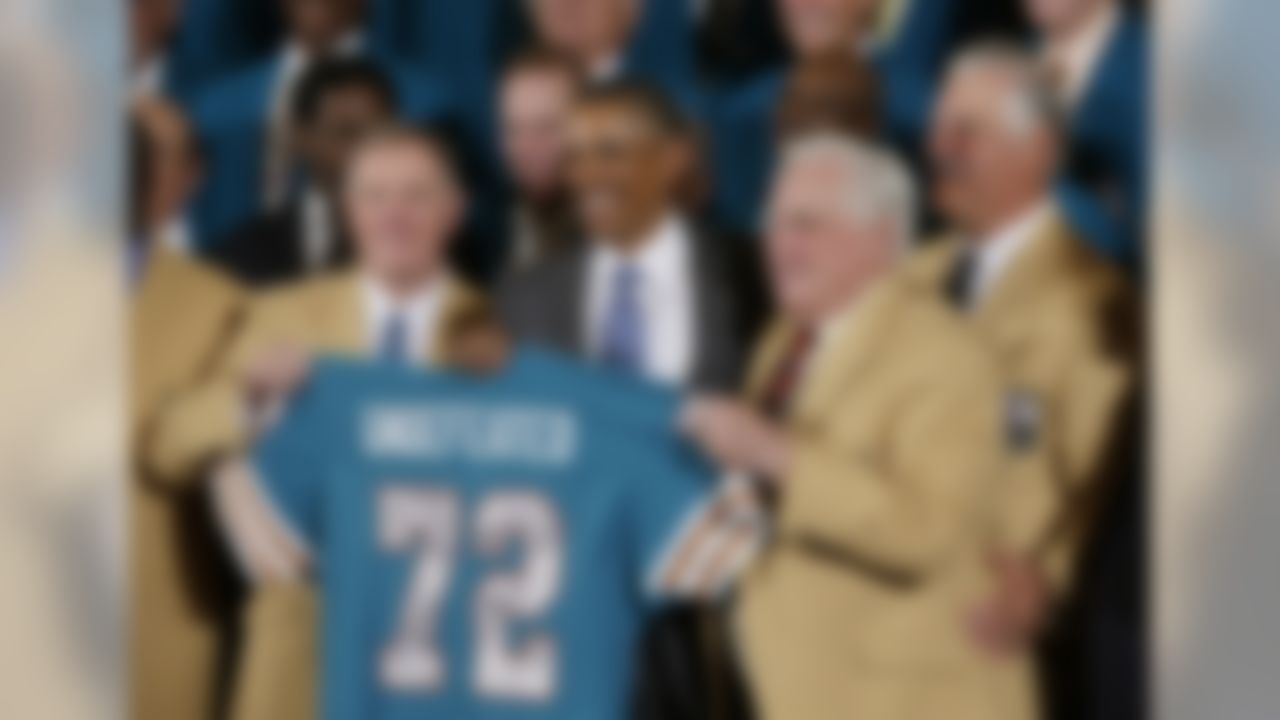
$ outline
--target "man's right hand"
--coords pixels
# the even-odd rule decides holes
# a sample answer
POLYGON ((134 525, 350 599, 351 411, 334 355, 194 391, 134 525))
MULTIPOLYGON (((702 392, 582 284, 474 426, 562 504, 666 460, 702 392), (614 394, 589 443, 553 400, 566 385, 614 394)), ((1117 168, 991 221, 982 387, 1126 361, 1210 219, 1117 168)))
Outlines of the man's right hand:
POLYGON ((289 397, 308 377, 311 364, 311 354, 297 344, 279 343, 268 348, 258 354, 248 366, 242 376, 242 386, 250 407, 257 409, 266 408, 289 397))

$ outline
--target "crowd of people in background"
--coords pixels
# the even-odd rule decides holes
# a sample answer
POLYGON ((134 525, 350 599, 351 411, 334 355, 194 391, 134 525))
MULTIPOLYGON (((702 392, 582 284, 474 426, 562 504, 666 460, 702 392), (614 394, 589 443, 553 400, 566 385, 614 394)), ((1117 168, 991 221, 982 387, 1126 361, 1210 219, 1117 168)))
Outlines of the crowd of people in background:
POLYGON ((706 602, 671 609, 645 635, 636 681, 636 715, 648 718, 1015 718, 1142 718, 1144 637, 1140 441, 1142 283, 1148 187, 1146 7, 1116 0, 131 0, 133 180, 128 258, 134 289, 133 716, 141 718, 307 718, 316 598, 286 571, 256 567, 257 587, 246 593, 209 508, 210 470, 252 444, 266 409, 302 382, 308 355, 336 350, 433 366, 455 361, 467 323, 491 313, 509 335, 691 393, 685 433, 716 464, 775 484, 781 533, 739 583, 732 612, 706 602), (853 570, 815 567, 814 552, 853 570), (983 597, 957 607, 957 598, 989 585, 983 597), (982 543, 964 529, 983 516, 982 543))

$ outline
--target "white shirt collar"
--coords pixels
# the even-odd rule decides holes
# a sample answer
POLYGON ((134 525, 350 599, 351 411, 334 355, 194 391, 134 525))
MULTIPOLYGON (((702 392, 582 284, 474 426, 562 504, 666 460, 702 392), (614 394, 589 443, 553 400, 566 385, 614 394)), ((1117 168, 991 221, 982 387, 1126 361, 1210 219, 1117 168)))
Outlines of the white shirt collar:
POLYGON ((1042 201, 1012 220, 995 233, 973 246, 975 263, 974 300, 980 300, 986 297, 1021 252, 1039 236, 1040 230, 1053 214, 1050 202, 1042 201))
POLYGON ((1055 70, 1063 75, 1059 78, 1062 100, 1071 105, 1078 103, 1085 93, 1110 40, 1120 24, 1121 12, 1117 2, 1105 2, 1097 12, 1069 37, 1051 43, 1047 49, 1049 60, 1055 70))
POLYGON ((858 310, 861 305, 861 296, 849 302, 842 308, 819 322, 816 331, 815 355, 823 353, 832 346, 848 331, 854 326, 858 310))
POLYGON ((411 355, 404 360, 414 363, 422 362, 424 349, 430 356, 438 350, 433 345, 442 316, 450 280, 442 272, 406 297, 398 297, 389 292, 383 284, 368 275, 362 276, 361 285, 365 314, 368 346, 377 352, 388 323, 394 318, 402 318, 407 325, 406 352, 411 355))
POLYGON ((624 73, 624 52, 618 51, 592 64, 588 71, 588 77, 593 83, 603 84, 617 79, 624 73))
POLYGON ((596 242, 591 244, 593 261, 605 265, 605 269, 612 271, 622 264, 632 264, 646 276, 667 277, 673 269, 681 267, 686 249, 687 225, 679 216, 672 214, 663 219, 656 227, 629 252, 620 251, 615 243, 596 242))

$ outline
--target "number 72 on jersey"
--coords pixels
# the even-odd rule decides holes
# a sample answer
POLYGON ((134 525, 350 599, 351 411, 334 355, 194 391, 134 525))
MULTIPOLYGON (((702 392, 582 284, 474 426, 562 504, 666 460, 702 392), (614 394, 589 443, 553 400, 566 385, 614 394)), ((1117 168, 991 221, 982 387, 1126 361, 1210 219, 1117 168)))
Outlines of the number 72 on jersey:
POLYGON ((376 511, 378 545, 385 552, 411 554, 412 560, 394 631, 381 652, 379 663, 380 682, 396 693, 429 694, 441 691, 456 673, 438 644, 438 629, 441 613, 454 584, 457 561, 462 557, 495 558, 517 547, 521 561, 515 569, 488 572, 471 592, 473 658, 467 680, 478 695, 499 700, 535 703, 553 700, 558 682, 558 647, 550 633, 535 631, 518 644, 511 641, 510 627, 517 621, 524 627, 544 616, 557 600, 565 570, 563 528, 554 506, 540 493, 524 490, 498 490, 481 497, 469 518, 457 493, 442 487, 404 484, 388 486, 379 493, 376 511))

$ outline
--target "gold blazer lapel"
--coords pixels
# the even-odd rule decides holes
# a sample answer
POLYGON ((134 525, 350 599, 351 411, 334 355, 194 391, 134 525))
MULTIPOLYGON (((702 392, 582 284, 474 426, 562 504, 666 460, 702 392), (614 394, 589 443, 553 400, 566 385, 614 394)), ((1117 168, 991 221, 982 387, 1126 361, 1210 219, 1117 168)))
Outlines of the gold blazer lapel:
POLYGON ((758 403, 766 391, 766 384, 775 373, 783 351, 790 343, 796 329, 788 322, 782 319, 776 319, 771 324, 759 344, 749 369, 745 386, 745 396, 749 402, 758 403))
POLYGON ((1019 257, 1014 258, 1011 266, 998 281, 988 296, 977 308, 977 315, 980 321, 989 322, 995 318, 1017 317, 1027 306, 1026 299, 1042 292, 1062 269, 1064 261, 1068 260, 1075 241, 1060 215, 1055 212, 1042 226, 1034 239, 1019 257))
POLYGON ((845 325, 836 329, 840 336, 828 340, 829 346, 818 350, 819 354, 814 357, 804 379, 795 415, 800 421, 824 416, 830 404, 842 398, 842 390, 858 376, 875 352, 877 340, 888 326, 902 287, 889 278, 865 290, 863 296, 855 301, 858 305, 851 309, 852 315, 843 320, 845 325))
POLYGON ((318 301, 320 307, 319 329, 325 341, 334 351, 358 355, 368 354, 371 329, 367 327, 362 290, 359 277, 355 272, 346 272, 333 278, 331 283, 325 286, 318 301))

